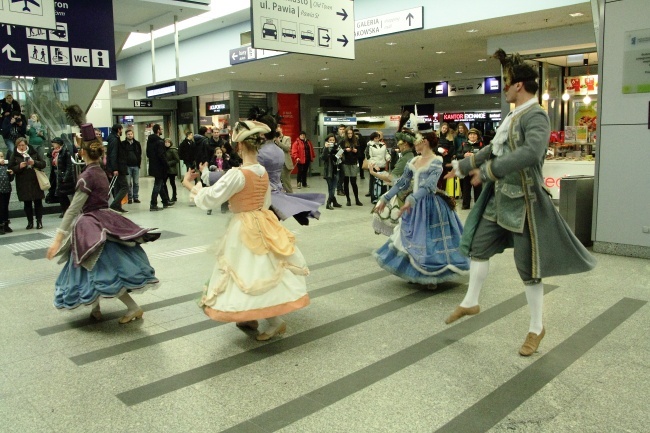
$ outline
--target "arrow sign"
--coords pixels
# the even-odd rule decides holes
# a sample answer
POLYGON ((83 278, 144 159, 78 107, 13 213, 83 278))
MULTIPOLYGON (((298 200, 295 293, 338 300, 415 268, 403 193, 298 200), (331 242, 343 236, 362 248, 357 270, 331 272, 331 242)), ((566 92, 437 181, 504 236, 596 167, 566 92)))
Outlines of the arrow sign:
POLYGON ((325 34, 327 35, 323 36, 323 38, 328 44, 330 40, 331 39, 329 35, 330 34, 325 34))
POLYGON ((346 36, 344 35, 343 34, 343 39, 339 38, 337 38, 338 43, 339 42, 341 42, 343 43, 343 47, 345 47, 348 43, 349 42, 346 36))
POLYGON ((342 13, 340 12, 336 12, 336 14, 343 17, 342 20, 343 21, 345 21, 348 16, 347 11, 346 13, 345 9, 342 9, 342 13))
POLYGON ((16 52, 14 48, 11 45, 7 44, 2 49, 2 53, 6 53, 7 55, 8 60, 18 62, 22 61, 19 57, 15 57, 12 55, 16 53, 16 52))
POLYGON ((234 51, 231 56, 231 59, 234 61, 237 57, 236 53, 234 51))
POLYGON ((414 16, 410 13, 409 13, 406 18, 409 22, 409 26, 413 25, 412 24, 412 20, 414 19, 414 16))

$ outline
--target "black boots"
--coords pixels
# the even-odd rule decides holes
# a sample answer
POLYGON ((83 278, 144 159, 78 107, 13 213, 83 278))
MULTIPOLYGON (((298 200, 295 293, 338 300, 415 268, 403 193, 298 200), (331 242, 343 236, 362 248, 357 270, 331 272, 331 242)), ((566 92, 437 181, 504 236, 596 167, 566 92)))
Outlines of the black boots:
POLYGON ((342 207, 342 205, 338 203, 335 197, 333 198, 332 199, 332 204, 334 208, 338 208, 342 207))
POLYGON ((37 220, 37 223, 36 228, 38 229, 42 229, 43 227, 42 222, 41 220, 37 220))
POLYGON ((11 233, 14 231, 10 228, 8 220, 2 224, 4 231, 4 233, 11 233))
POLYGON ((34 228, 33 221, 34 220, 29 220, 28 223, 27 227, 26 225, 26 230, 29 230, 34 228))
POLYGON ((333 210, 332 199, 328 199, 327 201, 326 208, 330 210, 333 210))

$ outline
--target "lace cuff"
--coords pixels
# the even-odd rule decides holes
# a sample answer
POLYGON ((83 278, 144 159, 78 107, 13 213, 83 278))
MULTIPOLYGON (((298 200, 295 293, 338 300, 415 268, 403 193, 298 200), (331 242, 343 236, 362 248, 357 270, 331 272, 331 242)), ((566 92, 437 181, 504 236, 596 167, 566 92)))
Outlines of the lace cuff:
POLYGON ((197 183, 191 190, 190 192, 190 196, 189 197, 190 203, 195 203, 195 199, 196 197, 203 187, 201 183, 197 183))

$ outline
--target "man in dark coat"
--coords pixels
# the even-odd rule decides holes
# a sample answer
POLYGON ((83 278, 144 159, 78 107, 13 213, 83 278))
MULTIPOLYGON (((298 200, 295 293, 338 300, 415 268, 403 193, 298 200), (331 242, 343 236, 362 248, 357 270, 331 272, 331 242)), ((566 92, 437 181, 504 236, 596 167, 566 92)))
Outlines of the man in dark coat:
POLYGON ((158 211, 173 205, 168 196, 167 189, 163 187, 167 178, 168 168, 168 163, 165 154, 166 150, 162 136, 162 129, 159 124, 155 124, 152 129, 153 133, 148 137, 147 144, 146 154, 149 161, 149 169, 148 174, 154 177, 154 184, 151 197, 150 206, 150 211, 158 211), (163 208, 157 206, 157 199, 159 194, 163 205, 163 208))
POLYGON ((195 163, 197 168, 201 163, 208 162, 211 158, 214 153, 213 151, 211 155, 209 141, 206 135, 208 130, 206 126, 202 126, 198 128, 198 133, 194 134, 194 141, 196 146, 195 163))
POLYGON ((178 151, 179 151, 179 156, 186 166, 186 168, 189 172, 190 169, 197 168, 195 165, 196 155, 197 150, 193 132, 187 131, 185 134, 186 136, 184 140, 180 143, 178 151))
POLYGON ((107 169, 112 175, 117 177, 112 192, 114 200, 110 205, 110 208, 121 213, 127 212, 122 206, 122 201, 128 193, 128 186, 127 177, 128 173, 127 158, 127 154, 123 150, 120 138, 122 134, 123 128, 122 124, 117 123, 112 126, 111 131, 107 139, 107 151, 108 155, 107 162, 107 169))

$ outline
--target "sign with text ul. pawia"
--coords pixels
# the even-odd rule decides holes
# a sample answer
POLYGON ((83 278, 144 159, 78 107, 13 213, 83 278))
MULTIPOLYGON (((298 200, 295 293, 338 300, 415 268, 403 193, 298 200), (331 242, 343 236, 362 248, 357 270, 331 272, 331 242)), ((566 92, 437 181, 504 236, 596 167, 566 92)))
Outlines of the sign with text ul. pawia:
POLYGON ((354 36, 354 18, 353 14, 354 4, 352 0, 251 0, 252 29, 252 44, 253 48, 349 59, 355 59, 354 36))
POLYGON ((0 0, 0 22, 3 28, 7 32, 11 33, 12 27, 19 26, 30 26, 55 30, 56 28, 55 7, 55 3, 59 3, 52 0, 0 0))
MULTIPOLYGON (((56 23, 53 30, 29 24, 27 20, 21 25, 4 24, 0 30, 0 75, 113 80, 116 80, 114 29, 112 0, 69 0, 54 2, 56 23)), ((4 7, 15 0, 0 0, 4 7)), ((45 3, 41 0, 32 0, 36 3, 45 3)), ((31 3, 27 0, 27 8, 31 3)))

